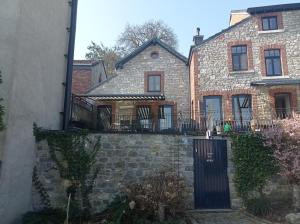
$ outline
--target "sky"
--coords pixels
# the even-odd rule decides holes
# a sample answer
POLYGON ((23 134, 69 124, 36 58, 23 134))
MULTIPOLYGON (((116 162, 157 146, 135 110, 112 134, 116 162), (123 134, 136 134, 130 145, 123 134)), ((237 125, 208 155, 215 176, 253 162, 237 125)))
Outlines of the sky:
POLYGON ((196 28, 200 26, 201 32, 205 39, 222 30, 229 26, 230 10, 245 9, 249 7, 253 7, 278 4, 294 3, 298 0, 205 0, 207 1, 199 0, 79 0, 76 37, 75 55, 75 59, 84 59, 87 52, 87 46, 93 41, 97 43, 101 42, 106 46, 113 46, 121 33, 124 31, 126 24, 130 24, 134 25, 141 24, 149 20, 162 20, 172 28, 178 39, 178 51, 188 57, 188 52, 191 45, 193 37, 196 33, 196 28))

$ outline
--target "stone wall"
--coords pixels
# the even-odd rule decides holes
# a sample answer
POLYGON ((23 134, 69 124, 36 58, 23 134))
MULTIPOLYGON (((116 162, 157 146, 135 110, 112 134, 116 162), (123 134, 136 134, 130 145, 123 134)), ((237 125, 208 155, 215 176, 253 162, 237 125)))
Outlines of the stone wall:
MULTIPOLYGON (((256 100, 257 96, 264 92, 257 92, 255 87, 251 87, 250 83, 254 81, 258 81, 266 79, 263 69, 264 61, 262 58, 262 49, 270 47, 280 46, 282 50, 282 67, 285 78, 296 79, 300 79, 300 10, 296 11, 290 11, 277 13, 282 15, 283 28, 275 32, 259 31, 260 17, 252 16, 246 19, 239 24, 216 36, 197 47, 193 50, 197 56, 197 60, 190 69, 191 79, 196 80, 190 84, 198 85, 190 89, 198 89, 199 95, 195 94, 194 101, 194 110, 197 111, 197 107, 202 103, 202 97, 206 95, 219 95, 223 96, 223 105, 225 115, 225 119, 230 117, 232 110, 230 106, 226 107, 227 104, 230 104, 232 94, 241 94, 251 92, 253 100, 256 104, 252 107, 262 108, 266 106, 266 101, 256 100), (231 43, 240 43, 244 42, 248 44, 248 71, 231 71, 230 49, 231 43), (192 68, 197 67, 197 72, 192 68)), ((267 91, 265 91, 266 95, 264 98, 268 101, 272 100, 267 91)), ((298 110, 300 110, 300 105, 297 104, 298 110)), ((264 111, 256 111, 259 113, 264 113, 264 111)), ((300 94, 298 89, 298 97, 300 94)))
MULTIPOLYGON (((140 181, 147 175, 166 169, 176 171, 185 178, 187 189, 187 209, 194 209, 194 176, 193 139, 202 139, 205 137, 189 136, 159 135, 147 134, 95 134, 91 137, 101 136, 101 145, 102 149, 98 155, 97 159, 101 167, 101 171, 95 182, 94 191, 90 197, 93 208, 97 211, 101 211, 113 200, 114 196, 120 194, 126 185, 140 181)), ((36 164, 38 175, 40 180, 43 184, 51 199, 52 206, 65 206, 67 199, 65 193, 65 182, 60 178, 54 162, 50 158, 47 142, 43 141, 38 144, 36 164)), ((287 206, 292 196, 291 188, 286 181, 278 177, 274 177, 268 184, 265 189, 265 193, 271 198, 273 204, 280 206, 287 206)), ((232 161, 231 141, 227 138, 227 150, 228 164, 227 171, 229 182, 230 197, 232 209, 240 209, 243 203, 236 193, 233 179, 234 177, 234 167, 232 161)), ((41 208, 41 201, 39 195, 33 187, 33 210, 41 208)), ((222 137, 215 137, 220 139, 222 137)))
MULTIPOLYGON (((193 208, 193 161, 192 140, 187 137, 181 136, 141 134, 101 134, 101 142, 102 148, 97 159, 101 167, 101 171, 95 183, 94 193, 91 196, 91 202, 96 211, 104 209, 112 200, 116 195, 120 194, 125 185, 142 180, 145 175, 152 174, 163 169, 171 169, 179 173, 186 179, 187 187, 187 208, 193 208)), ((66 204, 66 198, 64 194, 64 183, 60 178, 54 162, 50 159, 47 143, 44 141, 38 144, 37 157, 36 164, 39 178, 50 196, 51 200, 53 206, 60 206, 66 204)), ((40 209, 41 203, 38 193, 33 189, 33 209, 40 209)))

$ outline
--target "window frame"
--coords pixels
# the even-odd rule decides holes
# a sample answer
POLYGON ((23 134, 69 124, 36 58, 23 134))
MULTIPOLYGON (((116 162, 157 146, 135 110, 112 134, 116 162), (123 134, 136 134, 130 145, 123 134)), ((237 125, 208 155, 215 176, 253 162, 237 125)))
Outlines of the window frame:
POLYGON ((154 73, 150 74, 147 74, 147 92, 151 92, 155 93, 162 92, 162 74, 154 73), (150 87, 150 78, 152 77, 159 77, 159 90, 151 90, 150 87))
POLYGON ((282 76, 283 74, 282 60, 281 49, 277 48, 275 50, 275 48, 273 49, 265 49, 263 53, 264 58, 265 68, 266 76, 272 77, 273 76, 282 76), (277 75, 275 72, 275 68, 274 61, 275 59, 279 59, 280 70, 280 74, 278 73, 277 75), (266 56, 266 52, 269 51, 279 51, 279 56, 266 56), (273 73, 268 73, 268 71, 267 60, 271 60, 272 64, 272 69, 273 73))
POLYGON ((207 100, 214 99, 218 99, 219 101, 220 117, 220 121, 223 121, 224 120, 223 113, 223 104, 222 106, 223 100, 223 96, 221 95, 210 95, 206 96, 203 96, 203 103, 204 115, 207 120, 207 115, 208 115, 206 107, 206 104, 207 100))
POLYGON ((247 71, 249 69, 248 54, 248 45, 246 44, 242 44, 240 45, 235 45, 231 46, 231 53, 232 67, 232 71, 247 71), (234 48, 238 48, 239 47, 245 47, 246 51, 247 52, 238 53, 234 53, 233 50, 234 48), (244 69, 242 69, 242 63, 241 56, 245 54, 246 56, 246 68, 244 69), (236 70, 234 60, 235 56, 238 56, 238 65, 239 65, 237 69, 236 70))
MULTIPOLYGON (((232 113, 234 121, 238 122, 238 118, 236 117, 235 102, 234 103, 235 99, 235 98, 242 97, 249 97, 250 101, 249 103, 250 107, 246 107, 250 109, 250 120, 252 119, 253 113, 253 102, 252 95, 250 94, 236 94, 231 96, 232 108, 232 113)), ((243 125, 244 118, 242 117, 242 121, 239 121, 242 123, 239 125, 243 125)), ((243 108, 242 106, 241 108, 243 108)), ((242 115, 243 116, 243 112, 242 115)))
POLYGON ((270 16, 265 16, 261 18, 262 30, 263 31, 268 31, 277 30, 279 29, 278 20, 278 16, 276 15, 272 16, 274 15, 270 16), (276 24, 276 28, 272 29, 271 28, 271 24, 270 20, 273 18, 275 18, 276 24), (264 26, 264 20, 267 20, 268 24, 268 27, 267 30, 264 26))

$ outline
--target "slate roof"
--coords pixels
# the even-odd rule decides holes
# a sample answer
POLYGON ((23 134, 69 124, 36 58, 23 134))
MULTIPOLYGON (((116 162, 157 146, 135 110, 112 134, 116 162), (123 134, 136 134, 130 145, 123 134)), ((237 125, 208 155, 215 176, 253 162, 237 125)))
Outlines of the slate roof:
POLYGON ((157 38, 154 38, 150 40, 141 45, 141 46, 117 62, 115 66, 116 68, 117 69, 122 68, 123 65, 136 56, 140 53, 147 48, 152 45, 158 45, 163 48, 170 53, 187 64, 188 60, 185 56, 181 54, 171 47, 157 38))
POLYGON ((251 82, 251 86, 270 86, 283 85, 287 85, 300 84, 300 79, 286 79, 288 78, 284 79, 282 78, 280 79, 268 79, 257 81, 251 82))
POLYGON ((278 12, 285 11, 300 10, 300 3, 293 3, 289 4, 285 4, 273 5, 268 6, 256 7, 248 8, 247 11, 250 14, 258 14, 263 13, 278 12))

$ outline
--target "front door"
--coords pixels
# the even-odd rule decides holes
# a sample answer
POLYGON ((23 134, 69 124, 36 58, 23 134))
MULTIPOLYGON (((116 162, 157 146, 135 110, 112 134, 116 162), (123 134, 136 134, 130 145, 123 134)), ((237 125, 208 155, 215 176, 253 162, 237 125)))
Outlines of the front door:
POLYGON ((194 175, 195 209, 223 209, 230 208, 230 204, 229 187, 227 171, 227 140, 198 139, 194 139, 194 175))

